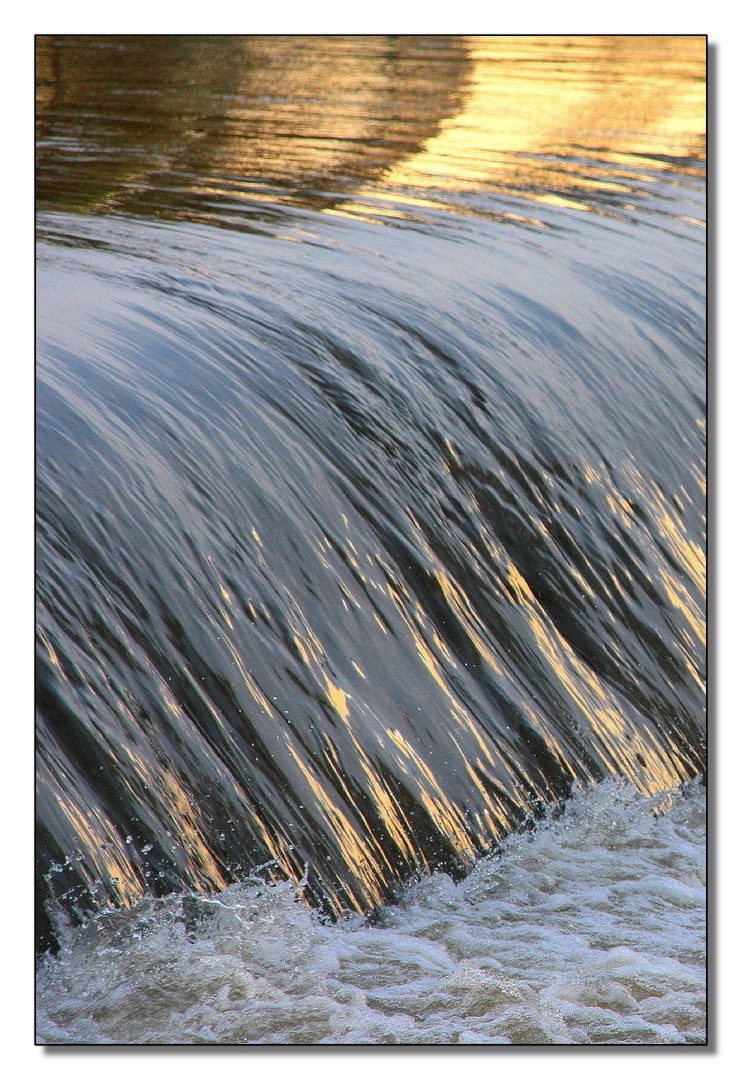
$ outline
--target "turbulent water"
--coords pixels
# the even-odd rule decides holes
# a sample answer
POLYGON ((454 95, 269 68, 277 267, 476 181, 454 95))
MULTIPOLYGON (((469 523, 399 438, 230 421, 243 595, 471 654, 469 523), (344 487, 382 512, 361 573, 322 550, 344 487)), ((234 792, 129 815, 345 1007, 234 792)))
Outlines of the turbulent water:
POLYGON ((564 816, 507 841, 501 856, 482 860, 460 885, 438 872, 409 889, 399 905, 383 910, 381 925, 368 927, 359 915, 328 926, 311 915, 288 885, 233 884, 217 896, 193 896, 144 901, 126 914, 102 915, 69 937, 55 961, 46 960, 39 975, 39 1038, 49 1042, 346 1043, 695 1043, 705 1041, 705 800, 701 788, 689 788, 658 821, 651 803, 610 780, 569 802, 564 816))
POLYGON ((703 39, 39 38, 37 62, 38 194, 37 538, 38 654, 38 902, 39 968, 39 1037, 45 1041, 703 1042, 703 795, 690 781, 704 770, 704 74, 703 39), (583 793, 528 838, 516 831, 568 797, 576 781, 583 793))

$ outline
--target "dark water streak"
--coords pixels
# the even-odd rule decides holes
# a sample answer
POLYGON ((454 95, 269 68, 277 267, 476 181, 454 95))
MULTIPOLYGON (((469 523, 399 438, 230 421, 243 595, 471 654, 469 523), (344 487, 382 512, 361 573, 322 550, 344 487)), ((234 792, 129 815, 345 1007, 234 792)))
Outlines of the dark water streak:
POLYGON ((456 874, 573 784, 619 772, 647 793, 672 787, 703 769, 703 249, 694 220, 703 209, 698 148, 649 170, 647 152, 637 156, 631 202, 583 179, 618 168, 603 151, 542 154, 538 168, 562 168, 563 186, 533 173, 533 153, 521 156, 530 180, 452 187, 439 172, 426 190, 393 178, 476 94, 476 52, 458 39, 215 39, 66 39, 40 42, 37 450, 39 927, 42 948, 63 930, 64 917, 175 890, 213 890, 261 865, 268 876, 289 877, 323 910, 373 910, 411 876, 437 868, 456 874), (374 219, 373 199, 380 193, 397 216, 374 219))

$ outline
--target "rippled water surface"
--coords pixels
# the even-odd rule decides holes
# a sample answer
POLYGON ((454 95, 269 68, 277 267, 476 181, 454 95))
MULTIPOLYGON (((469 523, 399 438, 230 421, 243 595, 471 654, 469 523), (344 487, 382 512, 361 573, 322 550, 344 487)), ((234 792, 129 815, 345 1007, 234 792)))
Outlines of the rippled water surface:
POLYGON ((37 40, 38 250, 37 482, 39 947, 57 952, 40 967, 40 1037, 48 1041, 703 1041, 703 799, 695 786, 673 800, 666 795, 704 771, 705 45, 703 38, 60 38, 37 40), (529 841, 507 836, 567 797, 575 781, 587 792, 529 841), (567 966, 538 960, 539 940, 567 966), (153 973, 172 963, 172 993, 153 973))

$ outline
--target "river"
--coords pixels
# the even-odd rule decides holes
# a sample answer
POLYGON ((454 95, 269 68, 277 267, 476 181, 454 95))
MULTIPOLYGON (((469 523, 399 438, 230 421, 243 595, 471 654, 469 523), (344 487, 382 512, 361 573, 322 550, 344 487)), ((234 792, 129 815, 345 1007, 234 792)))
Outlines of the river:
POLYGON ((705 43, 703 38, 259 38, 175 36, 37 39, 37 598, 39 1039, 50 1042, 703 1042, 705 727, 705 43))

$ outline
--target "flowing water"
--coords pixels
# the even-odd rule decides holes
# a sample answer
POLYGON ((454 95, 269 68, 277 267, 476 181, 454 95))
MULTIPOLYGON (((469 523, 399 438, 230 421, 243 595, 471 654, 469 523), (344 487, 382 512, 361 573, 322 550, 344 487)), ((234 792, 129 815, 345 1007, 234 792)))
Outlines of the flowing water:
POLYGON ((695 777, 704 772, 705 44, 702 38, 60 38, 37 40, 38 210, 37 525, 38 673, 38 894, 40 1040, 81 1042, 648 1042, 703 1041, 704 797, 695 777))
POLYGON ((369 927, 359 914, 329 926, 312 917, 288 884, 235 883, 217 895, 180 896, 143 902, 130 912, 102 915, 71 936, 55 960, 45 960, 39 978, 39 1037, 48 1042, 288 1043, 696 1043, 705 1041, 704 852, 705 801, 702 789, 689 787, 657 821, 651 803, 610 780, 568 802, 566 815, 506 842, 501 856, 482 860, 459 885, 442 872, 426 877, 369 927))

